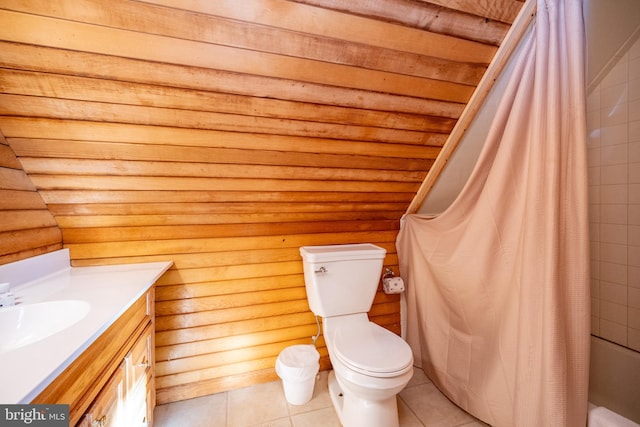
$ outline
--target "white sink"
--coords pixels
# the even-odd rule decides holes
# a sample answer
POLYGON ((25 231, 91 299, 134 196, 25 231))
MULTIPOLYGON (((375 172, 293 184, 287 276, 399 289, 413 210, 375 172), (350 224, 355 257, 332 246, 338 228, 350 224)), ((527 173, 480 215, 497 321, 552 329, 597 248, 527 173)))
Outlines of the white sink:
POLYGON ((7 308, 0 309, 0 354, 34 343, 62 331, 78 322, 86 316, 90 309, 90 304, 84 301, 76 300, 61 300, 31 304, 22 304, 7 308))

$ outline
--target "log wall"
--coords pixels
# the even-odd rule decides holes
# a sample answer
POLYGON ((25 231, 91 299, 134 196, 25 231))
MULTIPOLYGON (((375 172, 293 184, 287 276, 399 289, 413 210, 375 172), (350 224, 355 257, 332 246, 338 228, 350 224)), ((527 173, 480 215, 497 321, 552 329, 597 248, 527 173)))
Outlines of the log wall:
MULTIPOLYGON (((317 327, 306 301, 299 246, 369 242, 387 248, 386 265, 398 271, 394 244, 401 219, 521 6, 519 1, 453 2, 449 9, 435 2, 398 0, 338 2, 331 0, 215 0, 107 0, 0 0, 0 129, 6 137, 0 153, 16 153, 3 158, 0 170, 7 182, 25 182, 14 188, 2 188, 1 201, 12 210, 35 210, 15 221, 42 224, 19 232, 7 229, 20 253, 60 247, 70 248, 73 266, 171 260, 175 266, 159 280, 157 291, 157 387, 159 404, 275 379, 274 360, 285 346, 309 342, 317 327)), ((376 322, 399 333, 399 298, 378 293, 369 316, 376 322)), ((326 349, 320 340, 323 370, 329 367, 326 349)), ((0 256, 13 257, 5 247, 0 256)))
POLYGON ((2 134, 0 132, 0 265, 9 263, 61 249, 62 245, 62 234, 53 216, 49 211, 42 198, 26 173, 2 134))

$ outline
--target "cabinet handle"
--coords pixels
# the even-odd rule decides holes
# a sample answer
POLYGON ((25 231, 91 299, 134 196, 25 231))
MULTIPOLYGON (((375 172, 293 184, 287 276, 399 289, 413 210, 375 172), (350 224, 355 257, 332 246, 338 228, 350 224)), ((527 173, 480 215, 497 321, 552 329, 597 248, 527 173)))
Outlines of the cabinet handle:
POLYGON ((146 368, 150 367, 150 364, 146 358, 142 361, 142 363, 134 365, 136 367, 142 367, 146 368))
POLYGON ((103 415, 102 417, 92 422, 92 426, 97 427, 103 427, 106 425, 106 421, 107 419, 106 415, 103 415))

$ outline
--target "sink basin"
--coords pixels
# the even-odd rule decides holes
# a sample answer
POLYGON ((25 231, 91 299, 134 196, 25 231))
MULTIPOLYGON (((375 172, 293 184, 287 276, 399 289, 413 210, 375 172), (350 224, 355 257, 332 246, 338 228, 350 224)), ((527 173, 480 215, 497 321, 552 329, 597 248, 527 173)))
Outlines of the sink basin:
POLYGON ((29 345, 62 331, 78 322, 88 314, 91 305, 85 301, 75 300, 61 300, 31 304, 22 304, 7 308, 0 309, 0 354, 29 345))

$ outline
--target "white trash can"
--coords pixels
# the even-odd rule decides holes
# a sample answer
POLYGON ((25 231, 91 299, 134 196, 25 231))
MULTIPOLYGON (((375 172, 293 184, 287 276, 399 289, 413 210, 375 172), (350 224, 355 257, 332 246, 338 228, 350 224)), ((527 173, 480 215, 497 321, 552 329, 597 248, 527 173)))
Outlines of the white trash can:
POLYGON ((319 359, 320 355, 314 345, 293 345, 281 351, 276 361, 276 372, 282 380, 286 399, 290 404, 297 405, 301 405, 306 403, 312 398, 315 382, 319 369, 319 359))

